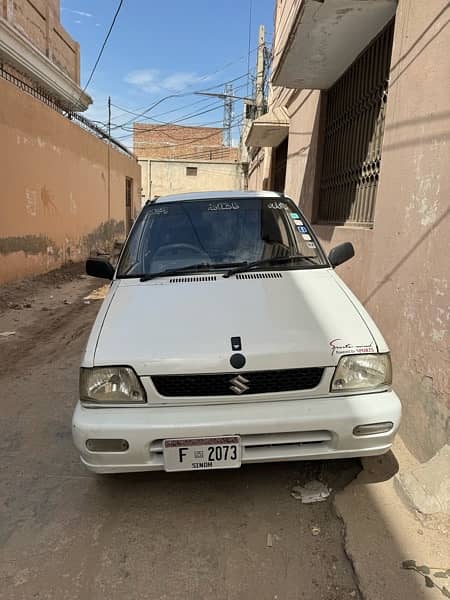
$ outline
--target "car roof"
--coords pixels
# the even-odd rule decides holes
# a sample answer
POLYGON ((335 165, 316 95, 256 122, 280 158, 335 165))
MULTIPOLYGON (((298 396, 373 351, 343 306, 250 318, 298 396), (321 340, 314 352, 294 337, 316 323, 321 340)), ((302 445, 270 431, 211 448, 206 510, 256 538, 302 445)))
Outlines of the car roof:
POLYGON ((219 191, 199 192, 176 194, 158 197, 157 199, 150 201, 153 204, 182 201, 204 201, 222 199, 226 200, 235 199, 248 199, 257 197, 270 198, 280 198, 284 197, 283 194, 271 191, 245 191, 237 190, 235 191, 219 191))

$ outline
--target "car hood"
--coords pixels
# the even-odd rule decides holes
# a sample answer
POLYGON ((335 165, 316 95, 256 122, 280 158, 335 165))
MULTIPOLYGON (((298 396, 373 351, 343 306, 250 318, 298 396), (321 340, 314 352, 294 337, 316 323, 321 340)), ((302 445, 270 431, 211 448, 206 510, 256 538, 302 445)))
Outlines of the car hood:
POLYGON ((114 283, 109 304, 96 345, 94 365, 131 365, 139 375, 203 373, 230 371, 231 338, 241 337, 242 353, 246 359, 245 370, 282 369, 317 366, 335 366, 341 354, 377 351, 376 341, 361 314, 365 310, 350 297, 341 281, 331 269, 311 269, 261 273, 251 272, 225 278, 220 275, 198 275, 161 278, 142 283, 138 279, 119 280, 114 283))

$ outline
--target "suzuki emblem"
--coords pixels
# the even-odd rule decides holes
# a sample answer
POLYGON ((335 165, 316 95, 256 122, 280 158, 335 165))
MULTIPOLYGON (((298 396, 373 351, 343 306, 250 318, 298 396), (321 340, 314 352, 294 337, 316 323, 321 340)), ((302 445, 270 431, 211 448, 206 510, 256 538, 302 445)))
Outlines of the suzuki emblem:
POLYGON ((230 380, 230 390, 239 395, 245 392, 249 389, 249 380, 242 376, 243 375, 239 375, 230 380))

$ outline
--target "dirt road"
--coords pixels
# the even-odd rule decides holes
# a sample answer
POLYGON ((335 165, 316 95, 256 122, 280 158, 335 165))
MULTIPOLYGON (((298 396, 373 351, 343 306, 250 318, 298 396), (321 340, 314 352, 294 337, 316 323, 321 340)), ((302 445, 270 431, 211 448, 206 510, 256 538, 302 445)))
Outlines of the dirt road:
POLYGON ((4 289, 0 318, 0 332, 16 332, 0 338, 0 379, 1 401, 0 446, 1 451, 0 578, 0 598, 7 600, 53 599, 58 600, 144 600, 254 600, 341 599, 360 598, 352 567, 345 554, 343 544, 343 526, 334 511, 331 497, 321 503, 305 505, 291 496, 292 486, 318 478, 336 491, 345 487, 360 470, 359 461, 293 463, 250 466, 234 471, 185 474, 150 473, 111 477, 90 475, 81 465, 71 442, 71 413, 76 400, 79 358, 100 302, 82 300, 96 284, 93 280, 79 278, 75 269, 64 279, 52 279, 19 289, 4 289))

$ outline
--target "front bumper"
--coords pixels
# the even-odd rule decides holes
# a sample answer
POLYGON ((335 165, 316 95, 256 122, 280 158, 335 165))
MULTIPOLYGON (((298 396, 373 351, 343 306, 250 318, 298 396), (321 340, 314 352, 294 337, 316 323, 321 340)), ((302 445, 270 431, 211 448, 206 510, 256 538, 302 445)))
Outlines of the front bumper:
POLYGON ((400 423, 402 405, 394 391, 387 391, 369 394, 271 402, 221 405, 203 405, 172 407, 84 408, 78 402, 73 417, 72 429, 74 442, 86 467, 97 473, 164 470, 162 440, 170 438, 208 437, 237 434, 241 436, 242 450, 242 463, 343 458, 383 454, 390 448, 400 423), (86 448, 87 439, 117 439, 126 439, 130 447, 124 452, 92 452, 86 448), (353 435, 353 428, 360 425, 387 421, 393 422, 393 429, 387 433, 357 437, 353 435))

